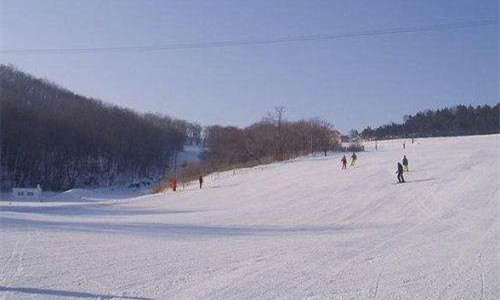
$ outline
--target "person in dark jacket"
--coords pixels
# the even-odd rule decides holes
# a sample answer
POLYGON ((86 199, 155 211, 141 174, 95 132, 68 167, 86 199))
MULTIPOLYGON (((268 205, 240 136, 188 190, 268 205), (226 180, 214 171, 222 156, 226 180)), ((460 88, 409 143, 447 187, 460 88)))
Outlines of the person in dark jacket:
POLYGON ((341 160, 342 164, 342 169, 346 169, 347 167, 347 160, 345 154, 341 160))
POLYGON ((404 169, 403 171, 403 166, 398 161, 397 166, 398 169, 396 173, 397 174, 398 182, 400 183, 404 183, 405 181, 403 175, 404 169))
POLYGON ((407 172, 409 171, 409 165, 408 160, 404 154, 402 161, 402 163, 404 167, 404 171, 407 172))
POLYGON ((200 175, 199 180, 200 189, 201 189, 204 181, 203 179, 203 175, 200 175))
POLYGON ((355 153, 353 152, 352 156, 351 154, 351 160, 352 158, 351 162, 351 166, 354 166, 357 159, 357 157, 355 153))

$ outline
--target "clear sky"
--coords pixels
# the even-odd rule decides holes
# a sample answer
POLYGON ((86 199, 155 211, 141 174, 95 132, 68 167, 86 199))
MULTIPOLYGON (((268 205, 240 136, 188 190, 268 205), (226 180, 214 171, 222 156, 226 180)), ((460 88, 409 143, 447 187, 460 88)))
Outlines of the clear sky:
MULTIPOLYGON (((216 124, 244 126, 256 121, 278 104, 285 105, 289 119, 320 117, 331 122, 344 133, 352 128, 361 129, 368 125, 376 126, 391 121, 401 121, 403 115, 425 109, 461 104, 493 104, 499 102, 499 24, 490 26, 390 35, 276 44, 145 52, 113 52, 46 54, 0 54, 0 62, 9 63, 36 76, 44 77, 75 92, 144 112, 159 112, 205 125, 216 124)), ((321 34, 334 34, 499 18, 499 0, 346 1, 342 0, 316 1, 275 0, 253 1, 222 0, 214 1, 81 0, 77 1, 26 0, 0 0, 1 49, 76 48, 189 43, 321 34)))

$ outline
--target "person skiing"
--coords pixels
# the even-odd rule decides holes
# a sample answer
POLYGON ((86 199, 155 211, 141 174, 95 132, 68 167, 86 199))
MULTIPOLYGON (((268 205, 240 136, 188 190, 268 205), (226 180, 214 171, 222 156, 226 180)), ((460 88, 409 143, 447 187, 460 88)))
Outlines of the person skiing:
POLYGON ((347 165, 347 160, 345 154, 341 160, 342 164, 342 169, 346 169, 347 165))
POLYGON ((409 171, 408 160, 404 154, 402 161, 402 163, 404 167, 405 172, 408 172, 409 171))
POLYGON ((199 180, 200 189, 201 189, 204 181, 203 179, 203 175, 200 175, 199 180))
POLYGON ((404 183, 405 181, 403 175, 403 166, 398 161, 397 165, 397 169, 398 167, 396 174, 397 174, 398 182, 400 183, 404 183))
POLYGON ((353 152, 351 156, 351 166, 354 166, 357 159, 357 157, 355 153, 353 152))
POLYGON ((176 179, 175 178, 171 178, 170 181, 170 185, 173 191, 175 192, 177 188, 177 186, 178 184, 176 179))

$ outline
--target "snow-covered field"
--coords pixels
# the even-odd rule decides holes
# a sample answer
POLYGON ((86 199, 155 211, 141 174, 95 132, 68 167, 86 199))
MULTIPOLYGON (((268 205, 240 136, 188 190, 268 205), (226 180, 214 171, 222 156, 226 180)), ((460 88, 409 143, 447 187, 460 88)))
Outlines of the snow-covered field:
POLYGON ((194 186, 180 192, 145 196, 101 197, 99 192, 79 198, 70 193, 66 202, 63 194, 42 203, 0 201, 0 299, 325 299, 500 299, 499 263, 500 135, 470 137, 418 139, 413 145, 409 140, 403 150, 401 141, 380 142, 378 151, 371 149, 358 155, 358 166, 340 171, 339 154, 328 157, 311 157, 207 177, 205 187, 201 190, 194 186), (396 163, 405 153, 410 161, 410 172, 405 174, 408 184, 395 184, 396 163))

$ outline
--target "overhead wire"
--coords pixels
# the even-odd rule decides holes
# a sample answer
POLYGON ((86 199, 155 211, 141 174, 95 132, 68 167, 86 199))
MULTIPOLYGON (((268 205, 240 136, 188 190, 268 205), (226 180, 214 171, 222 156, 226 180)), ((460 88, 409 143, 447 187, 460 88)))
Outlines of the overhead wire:
POLYGON ((129 46, 87 47, 89 48, 62 48, 4 49, 0 49, 0 54, 53 54, 76 53, 124 52, 137 52, 160 51, 224 47, 254 45, 289 43, 323 40, 329 40, 375 36, 392 35, 421 32, 464 28, 473 27, 480 27, 498 25, 499 19, 492 19, 490 20, 485 20, 464 22, 446 23, 423 26, 406 27, 352 32, 348 33, 306 35, 256 39, 241 39, 221 41, 197 42, 168 44, 129 46))

